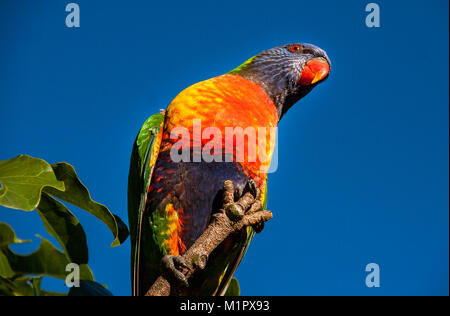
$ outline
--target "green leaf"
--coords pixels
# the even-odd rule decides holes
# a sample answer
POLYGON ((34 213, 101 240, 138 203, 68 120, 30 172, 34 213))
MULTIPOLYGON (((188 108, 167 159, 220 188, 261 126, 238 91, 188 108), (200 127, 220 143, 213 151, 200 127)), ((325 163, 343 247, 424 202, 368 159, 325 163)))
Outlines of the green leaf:
MULTIPOLYGON (((51 276, 65 280, 69 272, 66 271, 66 267, 71 261, 66 254, 61 252, 57 249, 47 240, 41 237, 42 241, 38 250, 28 255, 19 255, 13 252, 7 245, 21 240, 17 238, 13 229, 8 225, 4 223, 0 223, 0 238, 3 242, 4 247, 0 247, 0 295, 17 296, 64 296, 67 294, 45 291, 40 288, 42 276, 46 275, 51 276)), ((80 269, 80 280, 93 280, 92 273, 87 265, 79 265, 80 269)))
POLYGON ((63 249, 66 255, 70 258, 71 262, 79 264, 88 264, 88 249, 85 232, 78 220, 64 205, 43 192, 42 195, 41 200, 36 210, 39 214, 43 222, 45 227, 49 234, 56 238, 63 249))
POLYGON ((50 297, 59 296, 57 297, 66 296, 68 295, 66 293, 62 293, 50 291, 44 290, 41 289, 40 292, 40 296, 44 296, 45 297, 49 296, 50 297))
POLYGON ((103 205, 96 202, 91 199, 89 192, 77 176, 73 167, 66 163, 57 163, 52 166, 57 179, 63 182, 65 187, 65 191, 61 191, 51 187, 46 187, 43 191, 59 199, 63 200, 80 208, 90 213, 105 223, 114 235, 115 239, 111 246, 114 247, 119 245, 125 241, 128 236, 128 231, 127 227, 118 216, 114 215, 103 205))
MULTIPOLYGON (((41 193, 45 192, 89 212, 105 223, 114 235, 114 241, 111 246, 117 246, 124 242, 128 236, 128 231, 127 227, 118 216, 114 215, 103 205, 93 201, 90 196, 89 192, 78 178, 73 167, 66 163, 59 163, 51 166, 43 160, 24 155, 21 155, 17 157, 9 160, 0 161, 0 183, 2 186, 0 189, 0 205, 16 209, 21 209, 29 212, 38 206, 41 199, 41 193)), ((55 232, 50 229, 49 233, 53 235, 55 232)), ((47 229, 52 225, 46 225, 47 229)))
POLYGON ((0 161, 0 183, 2 186, 0 189, 0 205, 15 209, 19 209, 27 211, 31 211, 35 209, 39 203, 42 191, 44 187, 52 187, 60 190, 64 190, 64 184, 56 179, 55 175, 51 166, 43 160, 24 155, 20 155, 12 159, 0 161))
POLYGON ((8 224, 1 222, 0 223, 0 248, 6 247, 10 245, 11 244, 15 244, 31 242, 30 240, 22 240, 17 238, 14 231, 8 224))
POLYGON ((0 251, 0 277, 5 278, 12 278, 15 274, 10 265, 8 259, 4 253, 0 251))
POLYGON ((33 296, 37 295, 42 296, 67 296, 67 294, 47 291, 40 289, 40 282, 43 277, 21 277, 14 279, 5 279, 0 276, 0 296, 33 296), (35 287, 39 286, 39 288, 35 287))
POLYGON ((29 282, 29 278, 6 279, 0 276, 0 295, 9 296, 33 296, 34 294, 33 288, 29 282))
MULTIPOLYGON (((28 255, 19 255, 13 252, 8 247, 0 250, 8 259, 11 269, 14 271, 15 275, 23 276, 28 275, 36 275, 40 276, 45 275, 65 280, 68 274, 66 271, 66 266, 72 262, 65 254, 56 248, 47 240, 39 236, 42 240, 39 249, 28 255)), ((94 279, 91 271, 87 265, 80 265, 80 279, 93 281, 94 279)))
POLYGON ((72 287, 69 291, 68 296, 113 296, 113 294, 102 285, 96 282, 88 281, 81 281, 80 283, 80 287, 72 287))
POLYGON ((30 281, 31 285, 33 289, 34 296, 40 296, 41 288, 42 276, 34 278, 33 277, 30 281))
POLYGON ((230 281, 228 288, 225 294, 225 296, 240 296, 240 287, 238 282, 236 278, 233 277, 230 281))

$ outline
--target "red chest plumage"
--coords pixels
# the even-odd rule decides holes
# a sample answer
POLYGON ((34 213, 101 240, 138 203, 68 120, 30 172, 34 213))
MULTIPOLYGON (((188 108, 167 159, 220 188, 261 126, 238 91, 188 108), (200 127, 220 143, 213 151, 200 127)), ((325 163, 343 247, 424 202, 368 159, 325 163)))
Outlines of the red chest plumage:
MULTIPOLYGON (((261 174, 261 179, 265 178, 263 174, 268 170, 276 136, 270 133, 277 125, 278 117, 275 105, 263 89, 257 84, 236 75, 228 75, 213 78, 193 85, 181 92, 171 103, 167 109, 161 151, 169 150, 173 143, 170 139, 170 133, 176 128, 186 128, 190 134, 191 146, 196 147, 195 140, 199 140, 199 135, 205 136, 205 128, 215 128, 220 132, 221 138, 217 139, 207 131, 207 138, 201 137, 202 145, 212 141, 224 150, 233 147, 232 153, 235 158, 243 155, 244 159, 238 159, 239 163, 247 170, 255 174, 261 174), (231 141, 228 137, 232 129, 240 128, 245 132, 244 145, 245 153, 241 152, 241 147, 234 145, 227 147, 226 143, 231 141), (201 131, 195 131, 194 120, 201 123, 201 131), (256 137, 252 138, 252 132, 256 137)), ((231 140, 238 141, 231 134, 231 140)))

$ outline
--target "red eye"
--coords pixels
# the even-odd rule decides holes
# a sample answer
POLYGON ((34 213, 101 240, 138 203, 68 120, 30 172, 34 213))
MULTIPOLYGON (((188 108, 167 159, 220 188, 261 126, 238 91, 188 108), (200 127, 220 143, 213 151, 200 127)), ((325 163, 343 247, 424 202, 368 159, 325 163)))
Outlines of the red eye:
POLYGON ((290 52, 297 53, 301 51, 301 46, 296 44, 291 46, 290 45, 289 50, 290 52))

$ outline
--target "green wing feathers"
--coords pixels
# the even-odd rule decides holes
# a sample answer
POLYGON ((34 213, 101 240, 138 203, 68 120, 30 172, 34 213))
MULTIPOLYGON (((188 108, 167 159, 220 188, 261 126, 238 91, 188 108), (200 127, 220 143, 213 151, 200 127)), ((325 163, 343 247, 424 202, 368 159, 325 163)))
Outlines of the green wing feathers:
POLYGON ((132 256, 131 257, 132 281, 133 295, 135 295, 138 287, 140 245, 140 241, 142 226, 142 216, 146 202, 146 195, 150 183, 154 165, 159 151, 159 146, 164 118, 164 113, 159 113, 149 117, 142 127, 134 143, 131 157, 128 184, 128 210, 132 256))

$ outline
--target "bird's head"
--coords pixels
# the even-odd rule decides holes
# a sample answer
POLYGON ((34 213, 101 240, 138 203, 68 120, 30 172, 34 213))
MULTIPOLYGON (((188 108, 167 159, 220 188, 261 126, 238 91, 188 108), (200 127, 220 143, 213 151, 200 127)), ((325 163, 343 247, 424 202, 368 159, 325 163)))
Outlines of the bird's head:
POLYGON ((318 84, 328 78, 331 64, 327 54, 320 48, 310 44, 288 44, 263 51, 257 55, 248 60, 243 64, 229 73, 239 75, 260 85, 272 99, 277 107, 278 115, 280 119, 286 113, 288 109, 307 94, 318 84))

